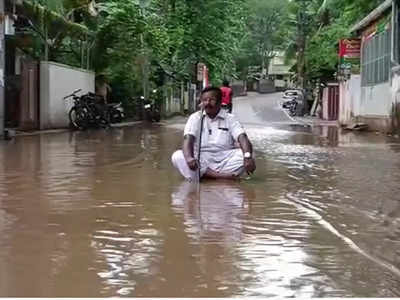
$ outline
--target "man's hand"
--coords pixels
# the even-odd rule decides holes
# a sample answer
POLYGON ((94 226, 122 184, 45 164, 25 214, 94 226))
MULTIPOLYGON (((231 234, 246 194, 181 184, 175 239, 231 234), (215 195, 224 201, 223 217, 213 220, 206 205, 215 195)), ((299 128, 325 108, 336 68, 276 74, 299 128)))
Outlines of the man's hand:
POLYGON ((256 166, 255 162, 253 158, 244 158, 244 167, 247 173, 250 174, 254 172, 256 168, 256 166))
MULTIPOLYGON (((245 133, 243 133, 239 135, 238 140, 239 143, 244 155, 248 153, 253 153, 253 149, 252 145, 247 136, 245 133)), ((247 173, 250 174, 254 172, 256 168, 255 162, 253 158, 251 156, 244 157, 244 167, 247 173)))
POLYGON ((189 168, 194 171, 198 169, 198 163, 196 159, 194 158, 189 158, 191 159, 187 159, 186 162, 189 168))

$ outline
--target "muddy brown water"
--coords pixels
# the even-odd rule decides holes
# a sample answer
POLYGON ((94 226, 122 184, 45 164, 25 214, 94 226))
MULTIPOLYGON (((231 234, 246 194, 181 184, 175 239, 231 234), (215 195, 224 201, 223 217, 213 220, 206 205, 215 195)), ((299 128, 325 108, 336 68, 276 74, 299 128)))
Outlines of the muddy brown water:
POLYGON ((182 132, 179 126, 154 126, 99 131, 77 132, 19 137, 0 146, 0 296, 17 297, 74 297, 107 297, 111 296, 150 297, 227 297, 246 296, 315 297, 400 297, 400 146, 397 141, 373 135, 338 134, 336 129, 317 128, 313 131, 257 126, 248 126, 248 132, 257 150, 257 170, 255 175, 240 182, 204 182, 200 186, 184 182, 170 164, 170 154, 180 146, 182 132))

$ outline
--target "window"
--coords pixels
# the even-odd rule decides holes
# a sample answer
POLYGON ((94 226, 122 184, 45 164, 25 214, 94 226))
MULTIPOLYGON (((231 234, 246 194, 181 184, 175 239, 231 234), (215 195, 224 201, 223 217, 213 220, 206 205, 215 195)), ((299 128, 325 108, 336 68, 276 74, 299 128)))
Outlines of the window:
POLYGON ((389 81, 390 69, 391 45, 391 30, 386 30, 379 33, 363 43, 362 50, 362 59, 361 63, 362 71, 362 86, 367 86, 374 85, 385 82, 389 81))

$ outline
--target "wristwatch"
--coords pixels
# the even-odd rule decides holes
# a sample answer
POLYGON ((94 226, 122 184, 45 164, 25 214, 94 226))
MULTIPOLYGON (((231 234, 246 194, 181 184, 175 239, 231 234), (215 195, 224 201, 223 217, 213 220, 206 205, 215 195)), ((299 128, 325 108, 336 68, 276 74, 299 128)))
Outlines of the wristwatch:
POLYGON ((252 157, 251 153, 249 152, 245 152, 244 154, 244 158, 248 158, 247 159, 252 157))

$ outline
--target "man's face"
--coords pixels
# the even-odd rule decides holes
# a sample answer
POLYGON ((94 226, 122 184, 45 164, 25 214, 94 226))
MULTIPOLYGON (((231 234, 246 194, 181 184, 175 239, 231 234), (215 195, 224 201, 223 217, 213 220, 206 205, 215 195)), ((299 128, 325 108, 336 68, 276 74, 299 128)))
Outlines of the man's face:
POLYGON ((220 109, 220 105, 221 105, 220 101, 218 101, 216 93, 212 91, 211 91, 204 93, 201 97, 201 102, 202 106, 207 114, 213 117, 216 116, 220 109))

